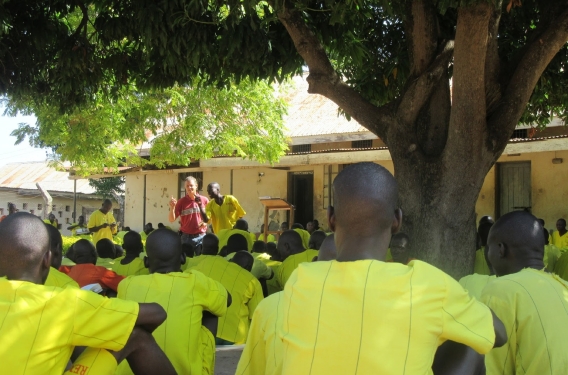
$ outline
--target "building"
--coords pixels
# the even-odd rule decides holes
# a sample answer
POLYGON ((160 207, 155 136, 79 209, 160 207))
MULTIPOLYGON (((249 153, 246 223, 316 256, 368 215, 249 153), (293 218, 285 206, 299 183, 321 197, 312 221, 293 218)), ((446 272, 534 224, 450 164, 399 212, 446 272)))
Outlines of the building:
MULTIPOLYGON (((76 192, 76 204, 77 216, 84 215, 87 221, 91 213, 102 206, 102 198, 95 194, 95 190, 91 187, 86 179, 78 180, 70 180, 68 172, 56 170, 45 162, 28 162, 24 163, 11 163, 0 167, 0 215, 8 214, 8 203, 14 203, 19 211, 29 212, 44 219, 46 211, 45 202, 36 185, 37 183, 52 196, 52 211, 58 220, 62 235, 68 235, 72 234, 66 228, 74 222, 73 215, 75 190, 76 192)), ((113 204, 115 218, 119 215, 118 203, 113 204)))
MULTIPOLYGON (((297 92, 291 97, 289 112, 285 122, 290 140, 290 152, 273 166, 235 157, 220 157, 196 161, 187 167, 158 170, 140 168, 124 169, 121 174, 126 176, 125 225, 140 231, 146 222, 159 223, 168 221, 169 200, 172 196, 178 198, 184 195, 183 180, 188 174, 198 178, 203 195, 208 182, 220 183, 222 193, 235 195, 247 213, 246 217, 251 231, 260 231, 264 212, 258 197, 266 196, 284 198, 296 206, 295 221, 304 225, 314 217, 326 226, 326 209, 331 201, 331 182, 344 165, 364 161, 372 161, 382 165, 394 173, 393 163, 386 145, 373 134, 353 120, 349 121, 338 115, 337 105, 322 96, 307 94, 307 84, 300 79, 296 79, 297 92)), ((498 162, 487 175, 476 206, 478 218, 484 215, 499 216, 512 210, 527 209, 545 220, 548 228, 553 228, 556 220, 568 215, 568 207, 562 203, 568 201, 568 130, 559 120, 554 120, 545 130, 535 132, 527 126, 518 128, 498 162)), ((286 219, 285 212, 274 211, 271 216, 271 229, 286 219)))

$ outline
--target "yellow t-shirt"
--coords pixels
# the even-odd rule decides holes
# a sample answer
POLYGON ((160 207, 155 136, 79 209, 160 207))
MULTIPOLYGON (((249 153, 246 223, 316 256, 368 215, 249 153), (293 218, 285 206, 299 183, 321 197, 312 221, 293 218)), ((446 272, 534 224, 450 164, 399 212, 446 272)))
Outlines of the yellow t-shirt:
POLYGON ((554 273, 561 277, 563 279, 568 281, 568 251, 567 253, 563 253, 557 261, 554 268, 554 273))
POLYGON ((129 263, 124 265, 120 263, 124 257, 119 257, 121 258, 113 259, 114 263, 112 264, 111 269, 116 273, 123 276, 149 275, 149 270, 145 267, 143 259, 139 258, 135 258, 129 263))
POLYGON ((568 283, 557 276, 541 271, 530 269, 525 269, 519 272, 498 278, 487 286, 482 293, 482 301, 486 303, 502 321, 508 334, 508 341, 503 347, 492 350, 485 358, 488 375, 505 375, 524 374, 528 375, 559 374, 566 374, 568 367, 568 347, 566 339, 568 335, 568 283))
POLYGON ((283 349, 282 341, 277 334, 277 326, 281 326, 282 320, 281 302, 283 293, 281 292, 272 295, 266 298, 259 304, 254 312, 246 344, 239 361, 235 375, 256 375, 260 374, 269 375, 277 375, 279 366, 281 365, 283 349))
POLYGON ((297 228, 293 230, 300 234, 304 248, 308 249, 309 248, 309 244, 310 234, 308 231, 301 229, 297 228))
POLYGON ((63 374, 75 346, 83 346, 106 349, 117 351, 123 348, 130 336, 138 315, 139 305, 133 302, 106 298, 91 292, 75 288, 60 288, 35 284, 24 281, 10 281, 0 277, 0 335, 2 342, 0 353, 0 361, 3 374, 63 374))
POLYGON ((561 252, 556 246, 549 244, 550 245, 545 245, 544 250, 544 255, 543 260, 546 267, 549 272, 553 272, 557 261, 560 257, 561 256, 561 252))
POLYGON ((552 235, 552 244, 562 251, 564 251, 568 250, 568 232, 561 236, 560 235, 558 231, 554 231, 552 235))
MULTIPOLYGON (((251 273, 258 279, 262 278, 269 279, 272 275, 272 271, 270 267, 268 267, 265 263, 260 260, 256 259, 253 255, 254 260, 253 267, 252 265, 251 273)), ((236 253, 231 253, 224 258, 227 260, 229 260, 233 258, 236 253)))
POLYGON ((494 345, 495 336, 492 315, 488 307, 470 296, 453 278, 427 263, 415 260, 406 265, 369 260, 339 262, 335 261, 302 263, 292 275, 285 287, 282 309, 285 313, 279 335, 284 344, 282 374, 379 374, 383 375, 416 374, 432 374, 431 368, 435 353, 439 345, 448 340, 464 344, 483 354, 489 352, 494 345))
POLYGON ((72 266, 76 265, 75 262, 74 262, 68 258, 64 257, 63 256, 61 265, 64 266, 72 266))
POLYGON ((50 267, 49 273, 47 278, 44 284, 46 286, 52 286, 62 288, 71 287, 75 288, 79 288, 78 283, 74 281, 74 280, 64 273, 63 273, 52 267, 50 267))
MULTIPOLYGON (((117 223, 111 211, 104 215, 100 210, 95 210, 91 215, 89 219, 87 227, 89 228, 97 227, 106 223, 108 224, 117 223)), ((93 238, 93 244, 97 245, 96 244, 101 238, 106 238, 113 241, 113 234, 116 233, 116 227, 114 227, 114 232, 109 225, 108 227, 99 229, 98 231, 92 234, 93 238)))
POLYGON ((245 250, 251 251, 255 241, 255 237, 254 233, 249 232, 237 229, 221 230, 217 236, 219 240, 219 251, 228 243, 229 237, 235 234, 240 234, 244 236, 247 241, 248 249, 240 249, 245 250))
POLYGON ((300 263, 308 262, 312 262, 314 257, 318 255, 318 250, 309 249, 300 253, 292 255, 285 259, 282 263, 278 268, 276 272, 275 277, 280 288, 282 291, 287 281, 290 277, 293 271, 297 268, 300 263))
POLYGON ((116 259, 108 258, 97 258, 96 265, 104 267, 110 270, 112 270, 112 268, 117 261, 116 259))
POLYGON ((184 271, 188 269, 190 269, 196 266, 207 257, 214 257, 216 256, 208 255, 201 255, 191 258, 187 257, 186 259, 186 263, 181 266, 181 269, 184 271))
MULTIPOLYGON (((192 270, 187 272, 174 272, 167 274, 155 273, 148 275, 126 277, 118 286, 118 298, 140 302, 154 302, 160 304, 167 312, 167 320, 152 333, 157 343, 167 356, 176 370, 180 374, 201 374, 202 365, 199 349, 200 345, 202 312, 206 309, 218 317, 227 314, 227 291, 220 283, 198 272, 192 270)), ((123 361, 119 366, 116 374, 133 374, 127 362, 123 361)))
POLYGON ((260 233, 262 234, 259 234, 258 239, 260 241, 268 242, 272 242, 276 243, 277 242, 274 236, 275 235, 270 234, 269 233, 267 237, 268 239, 269 240, 265 241, 264 233, 260 233))
POLYGON ((58 224, 56 219, 52 224, 49 219, 45 219, 42 221, 46 224, 51 225, 57 229, 58 229, 58 224))
POLYGON ((481 248, 476 251, 474 270, 474 273, 476 273, 480 275, 490 275, 490 271, 484 254, 484 247, 481 248))
POLYGON ((491 281, 496 279, 495 275, 489 276, 491 275, 480 275, 474 273, 474 274, 463 277, 459 280, 459 284, 468 291, 471 296, 476 298, 476 299, 480 300, 482 292, 486 285, 491 281))
POLYGON ((206 215, 210 218, 214 233, 218 233, 224 229, 232 229, 238 219, 244 216, 246 213, 240 205, 237 199, 231 195, 224 195, 223 203, 220 207, 212 198, 205 208, 206 215))
POLYGON ((199 271, 219 282, 225 287, 232 297, 232 304, 228 309, 227 314, 219 319, 217 337, 238 344, 243 344, 246 340, 251 318, 258 304, 263 298, 262 288, 259 282, 252 274, 236 264, 229 262, 222 257, 214 256, 208 257, 191 270, 199 271))
POLYGON ((126 231, 118 231, 120 232, 116 233, 116 237, 120 239, 123 243, 124 240, 124 237, 126 233, 129 233, 126 231))

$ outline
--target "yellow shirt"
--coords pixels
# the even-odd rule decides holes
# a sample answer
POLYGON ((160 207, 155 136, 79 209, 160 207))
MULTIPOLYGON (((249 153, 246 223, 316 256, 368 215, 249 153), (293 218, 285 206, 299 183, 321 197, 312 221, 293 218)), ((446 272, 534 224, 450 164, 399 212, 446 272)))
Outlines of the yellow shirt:
POLYGON ((227 314, 219 319, 217 337, 238 344, 243 344, 246 340, 251 318, 258 304, 263 298, 262 288, 259 282, 252 274, 236 264, 229 262, 222 257, 212 256, 204 260, 191 270, 199 271, 219 282, 225 287, 232 297, 232 304, 228 309, 227 314))
POLYGON ((554 272, 556 274, 562 278, 563 279, 568 281, 568 253, 563 253, 557 261, 555 265, 554 272))
POLYGON ((51 225, 57 229, 58 229, 58 223, 56 219, 52 224, 49 219, 46 219, 42 221, 45 222, 43 223, 50 225, 51 225))
POLYGON ((427 263, 415 260, 406 265, 370 260, 349 262, 326 261, 300 264, 286 285, 282 304, 283 320, 279 333, 284 345, 282 374, 374 374, 389 375, 432 374, 431 367, 437 347, 448 339, 471 347, 481 354, 489 352, 494 345, 495 336, 492 315, 488 307, 470 296, 453 278, 427 263))
POLYGON ((308 262, 312 262, 314 257, 318 255, 318 250, 309 249, 300 253, 292 255, 285 259, 282 263, 278 268, 276 272, 275 277, 281 290, 283 290, 285 285, 287 281, 290 277, 293 271, 297 268, 300 263, 308 262))
POLYGON ((253 315, 253 316, 246 345, 240 358, 235 375, 256 375, 260 374, 269 375, 277 375, 279 367, 282 361, 283 347, 281 339, 277 335, 277 326, 282 326, 282 321, 281 302, 283 293, 281 292, 272 295, 264 299, 258 306, 253 315))
POLYGON ((79 288, 78 283, 74 281, 74 280, 64 273, 63 273, 52 267, 50 267, 49 273, 47 278, 44 284, 46 286, 52 286, 62 288, 71 287, 75 288, 79 288))
POLYGON ((225 229, 216 234, 219 239, 219 251, 228 243, 229 237, 235 234, 240 234, 244 236, 247 241, 248 249, 240 249, 245 250, 251 251, 255 241, 255 237, 254 233, 249 232, 237 229, 231 229, 227 230, 225 229))
POLYGON ((557 261, 560 258, 561 254, 560 250, 556 247, 556 246, 548 244, 550 245, 545 245, 544 250, 544 255, 543 260, 546 267, 549 272, 553 272, 557 261))
MULTIPOLYGON (((252 265, 251 273, 258 279, 262 278, 269 279, 272 275, 272 271, 270 267, 268 267, 265 263, 260 260, 256 259, 253 255, 254 260, 253 267, 252 265)), ((227 260, 229 260, 233 258, 236 253, 231 253, 224 258, 227 260)))
POLYGON ((149 275, 149 270, 145 267, 143 259, 139 258, 134 258, 130 263, 126 264, 121 264, 121 262, 124 257, 121 257, 114 260, 114 264, 112 264, 111 269, 116 273, 123 276, 149 275))
POLYGON ((560 235, 558 231, 554 231, 552 235, 552 244, 558 248, 559 249, 564 251, 568 250, 568 232, 561 236, 560 235))
POLYGON ((490 276, 488 275, 480 275, 474 273, 474 274, 463 277, 459 280, 459 284, 468 291, 471 296, 476 298, 476 299, 480 300, 482 292, 486 285, 491 281, 496 279, 495 275, 490 276))
MULTIPOLYGON (((227 313, 227 290, 219 283, 199 272, 189 271, 184 273, 180 272, 174 272, 167 274, 154 274, 128 277, 119 284, 118 293, 118 298, 141 302, 154 302, 159 304, 167 311, 167 320, 152 333, 157 343, 167 356, 176 370, 180 374, 201 374, 202 364, 198 348, 202 345, 200 339, 202 313, 205 309, 217 316, 221 316, 227 313)), ((126 360, 119 365, 117 374, 133 374, 126 360)))
POLYGON ((68 258, 64 257, 63 256, 61 265, 64 266, 72 266, 76 265, 75 262, 74 262, 68 258))
POLYGON ((300 234, 304 248, 308 249, 309 248, 309 244, 310 234, 308 231, 301 229, 297 228, 293 230, 300 234))
POLYGON ((121 350, 129 338, 138 316, 139 306, 135 302, 104 298, 94 293, 76 288, 62 288, 44 286, 22 281, 10 281, 0 277, 0 335, 1 339, 0 360, 2 373, 27 375, 44 374, 63 374, 75 346, 83 346, 108 349, 115 351, 121 350))
POLYGON ((186 259, 186 263, 181 266, 181 269, 185 271, 186 269, 190 269, 196 266, 207 257, 214 257, 216 256, 206 255, 201 255, 191 258, 187 257, 186 259))
POLYGON ((268 242, 272 242, 276 243, 277 242, 274 236, 275 235, 270 234, 269 233, 267 237, 268 239, 269 240, 265 241, 264 233, 260 233, 262 234, 259 234, 258 239, 260 241, 268 242))
POLYGON ((116 259, 108 258, 97 258, 96 265, 104 267, 110 270, 112 270, 112 268, 117 261, 116 259))
MULTIPOLYGON (((104 215, 100 210, 95 210, 91 215, 89 219, 87 227, 90 229, 91 228, 100 226, 106 223, 108 224, 117 223, 111 211, 104 215)), ((92 234, 93 238, 93 244, 97 245, 96 244, 101 238, 106 238, 113 241, 113 235, 116 231, 116 227, 114 227, 114 232, 109 225, 108 227, 99 229, 98 231, 92 234)))
POLYGON ((220 207, 215 201, 215 199, 211 199, 205 208, 206 215, 210 218, 214 233, 218 233, 224 229, 232 229, 238 219, 244 216, 246 213, 240 205, 237 199, 231 195, 224 195, 222 204, 220 207))
POLYGON ((519 272, 498 278, 485 288, 482 295, 482 301, 486 303, 502 321, 508 334, 508 341, 503 347, 492 350, 485 358, 488 375, 512 375, 516 374, 531 375, 542 375, 546 374, 557 375, 566 374, 568 367, 568 343, 566 339, 568 335, 568 282, 561 280, 558 276, 531 269, 525 269, 519 272))
POLYGON ((476 251, 474 270, 474 273, 476 273, 480 275, 490 275, 490 271, 484 254, 484 247, 481 248, 476 251))

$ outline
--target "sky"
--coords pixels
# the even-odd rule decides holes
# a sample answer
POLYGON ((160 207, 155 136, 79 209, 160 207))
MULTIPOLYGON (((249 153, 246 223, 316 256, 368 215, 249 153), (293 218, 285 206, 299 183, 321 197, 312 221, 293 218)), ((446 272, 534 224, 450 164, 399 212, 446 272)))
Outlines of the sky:
MULTIPOLYGON (((19 123, 24 122, 31 124, 35 123, 35 116, 23 116, 19 115, 15 117, 5 116, 0 116, 0 166, 10 163, 18 162, 41 161, 46 161, 46 149, 35 148, 30 146, 27 139, 19 145, 14 145, 16 138, 10 135, 11 132, 17 128, 19 123)), ((0 106, 0 114, 4 114, 4 108, 0 106)))

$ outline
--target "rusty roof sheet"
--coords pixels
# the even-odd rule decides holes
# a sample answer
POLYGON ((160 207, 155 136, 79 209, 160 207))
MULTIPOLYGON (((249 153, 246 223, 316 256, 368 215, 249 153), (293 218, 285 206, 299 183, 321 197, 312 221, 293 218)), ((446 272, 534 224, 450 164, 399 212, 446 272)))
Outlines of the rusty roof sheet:
MULTIPOLYGON (((36 183, 40 183, 41 186, 48 191, 67 192, 74 192, 74 181, 69 179, 69 173, 65 171, 59 171, 54 168, 49 166, 46 162, 27 162, 25 163, 11 163, 0 167, 0 188, 7 188, 37 190, 36 183)), ((89 185, 88 180, 77 180, 77 193, 84 194, 94 194, 95 190, 89 185)))
POLYGON ((304 77, 300 76, 296 76, 292 80, 293 87, 286 97, 289 104, 287 117, 285 115, 284 122, 287 136, 292 137, 333 134, 368 132, 369 131, 353 119, 347 120, 344 116, 339 114, 337 104, 321 95, 308 93, 308 84, 304 77))

